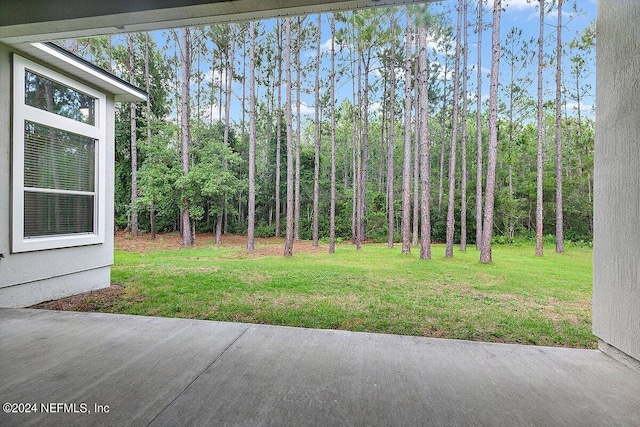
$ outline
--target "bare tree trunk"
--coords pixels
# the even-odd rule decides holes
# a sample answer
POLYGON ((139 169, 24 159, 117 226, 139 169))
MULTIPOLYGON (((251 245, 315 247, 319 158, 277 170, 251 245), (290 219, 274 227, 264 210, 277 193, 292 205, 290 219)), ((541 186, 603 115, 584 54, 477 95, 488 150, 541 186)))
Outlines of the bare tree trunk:
MULTIPOLYGON (((149 56, 149 35, 147 32, 145 35, 145 80, 146 92, 150 94, 150 79, 149 56)), ((152 131, 151 124, 152 120, 151 103, 151 96, 147 96, 146 105, 147 129, 147 146, 151 148, 152 131)), ((151 240, 155 240, 156 238, 155 209, 153 200, 150 201, 149 212, 151 240)))
POLYGON ((492 36, 492 63, 491 68, 490 93, 489 143, 485 198, 483 231, 480 257, 480 261, 485 263, 492 262, 491 242, 493 227, 494 203, 496 176, 497 156, 498 140, 497 115, 499 67, 500 53, 500 17, 502 8, 501 4, 501 0, 494 0, 492 36))
POLYGON ((294 239, 293 234, 294 200, 293 193, 294 182, 293 179, 293 139, 291 98, 291 18, 286 17, 285 20, 285 33, 286 37, 285 48, 285 70, 286 110, 285 114, 286 122, 287 154, 287 177, 286 236, 284 251, 284 256, 292 256, 293 252, 293 243, 294 239))
POLYGON ((276 166, 275 189, 275 236, 280 237, 280 216, 281 212, 280 199, 281 163, 281 106, 282 60, 282 40, 281 21, 279 18, 277 22, 278 32, 278 36, 277 59, 278 63, 277 82, 277 105, 276 142, 276 166))
MULTIPOLYGON (((420 196, 420 145, 422 138, 420 131, 421 116, 419 112, 420 110, 420 92, 418 83, 420 80, 420 71, 417 62, 418 50, 416 45, 416 63, 414 67, 414 81, 416 82, 414 90, 414 97, 413 102, 415 114, 414 121, 414 126, 413 177, 413 211, 412 234, 412 246, 418 246, 419 228, 420 196)), ((417 32, 414 32, 416 41, 417 41, 417 32)))
POLYGON ((215 241, 216 245, 222 244, 221 243, 221 239, 223 228, 223 213, 219 212, 217 216, 216 224, 215 241))
POLYGON ((543 161, 543 150, 544 128, 543 105, 543 53, 544 31, 544 0, 539 0, 540 13, 539 24, 538 55, 538 128, 537 151, 536 205, 536 249, 535 256, 543 256, 543 161))
MULTIPOLYGON (((232 92, 235 52, 236 32, 231 23, 229 24, 230 40, 230 48, 227 54, 226 77, 225 104, 224 130, 223 141, 225 148, 229 146, 230 129, 231 125, 230 117, 231 109, 232 92)), ((227 199, 228 195, 224 194, 221 200, 219 218, 220 220, 216 227, 216 244, 220 244, 222 235, 222 224, 223 212, 226 212, 227 208, 227 199)), ((228 167, 228 163, 225 156, 223 159, 223 167, 226 171, 228 167)))
POLYGON ((467 29, 468 25, 467 18, 467 0, 462 0, 463 6, 463 41, 464 47, 463 54, 462 77, 462 100, 461 129, 461 165, 462 169, 461 174, 461 201, 460 224, 460 251, 466 251, 467 239, 467 224, 466 220, 467 214, 467 112, 468 108, 467 89, 468 45, 468 33, 467 29))
MULTIPOLYGON (((184 176, 189 173, 189 146, 190 142, 189 113, 190 68, 191 64, 189 32, 189 28, 183 28, 181 35, 181 57, 182 61, 181 74, 182 79, 181 102, 181 130, 182 152, 182 167, 184 176)), ((183 201, 183 207, 181 211, 181 218, 183 245, 188 246, 193 245, 189 212, 189 206, 190 202, 186 197, 183 201)))
POLYGON ((368 112, 369 102, 369 79, 371 54, 369 49, 365 58, 363 54, 364 66, 363 73, 364 77, 361 115, 362 123, 361 131, 362 139, 362 151, 361 182, 360 197, 361 201, 360 210, 360 243, 364 242, 366 235, 366 192, 368 180, 369 146, 368 112))
POLYGON ((300 241, 300 210, 301 206, 300 191, 300 155, 301 133, 301 73, 302 73, 301 58, 302 19, 298 17, 297 22, 296 54, 295 58, 297 71, 296 76, 296 126, 295 162, 295 193, 294 198, 295 202, 294 213, 294 241, 300 241))
POLYGON ((563 225, 563 189, 562 166, 563 162, 562 143, 562 119, 561 115, 562 77, 562 8, 563 0, 557 0, 558 15, 557 34, 557 48, 556 71, 556 253, 562 253, 566 250, 564 248, 563 225))
POLYGON ((422 24, 419 28, 419 56, 420 78, 419 84, 420 96, 420 104, 421 128, 420 132, 421 136, 420 165, 421 189, 421 240, 420 259, 431 259, 431 238, 430 215, 430 187, 429 154, 428 106, 428 73, 426 53, 426 29, 422 24))
POLYGON ((249 126, 249 165, 248 177, 249 181, 248 190, 248 218, 247 241, 247 251, 252 251, 256 248, 254 247, 255 217, 255 167, 256 145, 256 122, 255 77, 255 25, 254 21, 250 21, 249 26, 250 51, 249 54, 249 95, 250 99, 249 126))
POLYGON ((439 169, 438 201, 438 212, 440 213, 442 209, 444 177, 445 151, 446 145, 446 119, 447 97, 447 80, 448 70, 447 66, 448 62, 445 57, 444 64, 443 93, 441 116, 441 126, 442 130, 439 169))
POLYGON ((396 82, 395 67, 396 20, 394 11, 391 17, 391 24, 390 28, 391 34, 390 63, 389 90, 389 125, 387 149, 387 197, 388 231, 388 247, 391 248, 394 246, 395 217, 394 204, 394 160, 395 138, 395 86, 396 82))
POLYGON ((483 157, 482 122, 482 116, 481 112, 482 106, 481 98, 482 90, 482 62, 481 57, 482 47, 483 19, 483 4, 484 0, 478 0, 477 33, 478 33, 477 46, 477 89, 476 112, 476 204, 476 249, 480 250, 481 246, 482 234, 482 181, 483 173, 482 169, 483 157))
POLYGON ((321 36, 322 14, 318 13, 318 19, 317 42, 316 72, 314 89, 315 101, 315 144, 314 163, 313 216, 312 245, 318 247, 319 221, 319 183, 320 161, 321 136, 320 119, 320 97, 319 93, 320 81, 321 44, 321 36))
POLYGON ((453 102, 452 125, 452 134, 450 152, 448 180, 449 178, 448 189, 448 205, 446 229, 446 246, 445 257, 449 258, 453 256, 454 233, 455 223, 455 186, 456 152, 458 124, 458 111, 460 91, 459 85, 460 81, 459 73, 460 69, 461 38, 462 4, 463 0, 458 0, 458 7, 455 54, 454 65, 454 83, 453 102))
POLYGON ((360 251, 363 237, 361 224, 363 220, 362 213, 364 209, 363 204, 362 189, 363 191, 362 178, 363 173, 362 168, 362 118, 363 114, 363 109, 361 104, 362 100, 362 86, 361 77, 362 73, 361 68, 361 51, 358 52, 357 76, 358 98, 358 103, 356 109, 357 118, 356 119, 356 146, 355 150, 356 156, 356 164, 354 184, 356 187, 356 195, 357 199, 356 204, 356 229, 355 233, 356 239, 356 249, 360 251))
MULTIPOLYGON (((352 100, 354 120, 352 126, 352 146, 351 155, 352 177, 352 226, 351 230, 352 234, 351 243, 357 245, 359 225, 358 224, 358 202, 359 198, 358 195, 359 177, 357 164, 359 157, 356 152, 360 148, 359 140, 360 136, 359 115, 360 82, 359 77, 360 72, 359 63, 359 56, 354 59, 351 55, 350 63, 352 72, 352 100)), ((355 38, 355 28, 354 31, 354 40, 355 38)), ((353 55, 353 51, 349 53, 353 55)))
MULTIPOLYGON (((510 79, 509 102, 509 130, 508 153, 508 185, 510 201, 513 201, 513 162, 512 153, 514 137, 514 121, 513 117, 514 105, 515 66, 514 57, 510 55, 510 79)), ((515 220, 510 210, 508 217, 508 231, 510 240, 514 237, 515 229, 515 220)))
POLYGON ((330 220, 330 224, 329 253, 335 253, 335 225, 336 191, 336 152, 335 129, 335 39, 335 18, 332 13, 330 22, 331 28, 331 57, 330 80, 330 111, 331 116, 330 120, 331 136, 331 171, 330 220))
POLYGON ((356 135, 354 129, 354 141, 356 141, 356 147, 352 148, 351 158, 352 168, 352 216, 351 227, 352 236, 351 238, 352 244, 357 244, 358 235, 357 230, 359 230, 357 221, 358 211, 358 206, 357 202, 358 198, 357 188, 358 182, 358 178, 356 162, 357 162, 356 157, 357 140, 358 136, 356 135))
MULTIPOLYGON (((132 237, 138 237, 137 191, 137 139, 136 118, 137 104, 134 102, 130 102, 130 133, 131 167, 131 217, 130 224, 132 237)), ((135 51, 134 36, 130 33, 127 37, 127 41, 129 61, 129 82, 135 86, 135 51)))
POLYGON ((410 212, 411 208, 411 178, 410 174, 411 166, 411 82, 411 16, 408 14, 407 19, 405 38, 405 76, 404 74, 405 86, 404 121, 403 173, 402 191, 402 254, 410 254, 411 250, 410 240, 411 234, 410 212))
MULTIPOLYGON (((388 78, 385 72, 382 76, 382 96, 380 120, 380 146, 378 158, 378 185, 377 192, 382 194, 382 189, 385 184, 385 164, 386 156, 382 153, 386 154, 385 146, 388 148, 387 132, 388 133, 387 127, 388 123, 389 103, 388 101, 389 97, 388 78)), ((385 213, 388 214, 388 205, 385 213)), ((385 196, 387 193, 386 186, 385 188, 385 196)))

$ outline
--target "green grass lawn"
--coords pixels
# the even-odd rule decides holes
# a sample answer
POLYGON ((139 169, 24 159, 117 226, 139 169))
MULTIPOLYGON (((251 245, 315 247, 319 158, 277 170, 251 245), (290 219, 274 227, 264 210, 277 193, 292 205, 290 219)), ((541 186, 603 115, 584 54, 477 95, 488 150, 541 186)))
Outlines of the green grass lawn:
POLYGON ((399 246, 390 249, 383 245, 366 244, 359 253, 349 244, 338 245, 335 255, 328 255, 325 245, 317 252, 296 253, 290 258, 283 258, 276 249, 257 255, 247 255, 243 249, 206 245, 198 248, 142 251, 116 250, 111 282, 126 286, 124 295, 99 307, 100 311, 132 314, 245 322, 313 328, 324 328, 475 340, 572 347, 595 348, 596 342, 591 329, 592 250, 572 247, 559 256, 548 249, 544 257, 536 259, 533 246, 493 246, 494 264, 487 265, 478 263, 478 253, 473 247, 465 253, 456 251, 452 259, 444 259, 444 245, 433 245, 434 259, 427 261, 418 259, 418 247, 408 256, 402 255, 399 246))

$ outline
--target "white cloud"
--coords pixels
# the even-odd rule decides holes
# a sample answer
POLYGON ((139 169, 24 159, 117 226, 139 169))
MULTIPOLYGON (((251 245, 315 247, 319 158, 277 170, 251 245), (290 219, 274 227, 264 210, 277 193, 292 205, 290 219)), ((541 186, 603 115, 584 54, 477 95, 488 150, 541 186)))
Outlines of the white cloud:
POLYGON ((222 82, 226 82, 226 71, 214 70, 210 70, 205 73, 204 74, 204 82, 212 82, 215 84, 219 84, 222 82))
POLYGON ((567 109, 571 111, 577 112, 578 108, 579 105, 581 111, 581 112, 588 111, 593 109, 593 105, 592 104, 582 103, 578 104, 577 102, 567 102, 567 109))
POLYGON ((513 10, 518 11, 532 9, 536 7, 537 1, 533 0, 529 2, 526 0, 506 0, 505 5, 509 10, 513 10))
POLYGON ((303 115, 315 115, 315 110, 314 106, 310 106, 306 104, 303 102, 301 102, 300 107, 300 114, 303 115))
POLYGON ((201 106, 199 112, 198 116, 203 120, 208 120, 212 118, 214 119, 212 120, 217 120, 219 116, 220 112, 220 106, 215 104, 211 105, 210 103, 209 105, 201 106))
POLYGON ((436 53, 444 53, 450 56, 455 55, 455 48, 453 43, 450 43, 447 47, 444 43, 446 40, 444 36, 438 37, 432 34, 427 34, 427 48, 436 53), (446 47, 449 48, 445 51, 442 50, 442 47, 446 47))
MULTIPOLYGON (((548 18, 552 18, 557 21, 558 11, 556 8, 554 8, 546 14, 547 19, 548 18)), ((572 14, 564 10, 563 11, 562 16, 564 17, 562 18, 570 19, 572 16, 572 14)))
MULTIPOLYGON (((330 52, 331 48, 332 38, 328 38, 325 42, 321 43, 321 51, 324 52, 330 52)), ((344 46, 338 43, 334 43, 334 48, 336 52, 340 52, 342 48, 344 46)))
MULTIPOLYGON (((445 79, 444 67, 440 62, 436 61, 434 61, 430 62, 434 65, 437 65, 437 70, 436 79, 441 81, 445 79)), ((446 80, 448 81, 452 81, 454 73, 453 74, 453 69, 447 69, 446 80)))
POLYGON ((371 113, 375 113, 379 112, 382 108, 382 103, 380 102, 373 102, 368 105, 368 112, 371 113))

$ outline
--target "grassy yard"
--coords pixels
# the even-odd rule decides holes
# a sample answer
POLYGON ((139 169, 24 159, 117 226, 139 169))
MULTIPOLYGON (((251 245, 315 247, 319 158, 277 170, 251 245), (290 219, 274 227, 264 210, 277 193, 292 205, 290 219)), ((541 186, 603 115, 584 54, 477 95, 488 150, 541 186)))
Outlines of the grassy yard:
POLYGON ((534 257, 534 246, 494 245, 494 264, 486 265, 478 263, 478 252, 472 247, 465 253, 456 250, 452 259, 444 259, 444 245, 433 245, 434 260, 420 261, 417 247, 410 256, 402 256, 399 245, 391 250, 384 245, 366 244, 359 253, 349 244, 338 245, 335 254, 329 255, 325 244, 314 250, 307 241, 295 246, 293 258, 282 258, 282 242, 274 240, 258 241, 256 254, 246 254, 241 244, 216 247, 211 240, 201 239, 197 247, 188 249, 167 245, 148 246, 119 236, 111 282, 125 286, 117 298, 86 300, 99 311, 132 314, 245 322, 313 328, 324 328, 487 341, 573 347, 594 348, 596 344, 591 328, 592 250, 570 247, 565 254, 556 255, 550 247, 543 258, 534 257))

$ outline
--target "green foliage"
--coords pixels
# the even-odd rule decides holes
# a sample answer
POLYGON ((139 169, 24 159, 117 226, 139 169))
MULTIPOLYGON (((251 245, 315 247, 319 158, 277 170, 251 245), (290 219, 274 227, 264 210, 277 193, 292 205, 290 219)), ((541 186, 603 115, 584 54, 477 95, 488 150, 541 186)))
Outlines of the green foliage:
POLYGON ((275 224, 270 225, 265 222, 260 222, 255 228, 255 237, 263 238, 267 238, 275 236, 275 224))
MULTIPOLYGON (((115 227, 126 228, 133 209, 139 213, 139 229, 150 229, 149 213, 153 209, 158 230, 176 231, 180 209, 189 201, 189 211, 198 231, 213 231, 218 216, 224 216, 226 232, 244 233, 247 229, 248 163, 247 71, 243 65, 249 38, 247 25, 222 24, 194 29, 192 75, 189 174, 182 173, 180 131, 175 119, 179 116, 180 75, 179 54, 173 32, 147 37, 143 34, 135 35, 134 80, 139 87, 146 88, 145 61, 148 46, 151 117, 147 118, 145 104, 138 105, 138 205, 131 206, 131 176, 129 104, 116 106, 115 227), (235 51, 230 139, 224 145, 224 126, 215 116, 214 107, 224 108, 226 102, 223 79, 233 44, 235 51), (152 140, 145 138, 149 126, 152 140)), ((453 25, 448 14, 437 14, 427 5, 414 5, 406 9, 376 9, 336 14, 337 89, 354 86, 356 63, 378 73, 368 73, 370 105, 380 104, 382 111, 369 111, 368 181, 366 185, 365 237, 368 241, 387 242, 386 157, 389 131, 388 98, 391 42, 396 44, 396 67, 402 67, 404 59, 402 13, 408 13, 418 26, 427 26, 437 45, 430 63, 429 88, 431 167, 431 222, 433 243, 446 241, 446 193, 443 207, 437 210, 440 152, 444 151, 443 189, 448 187, 447 167, 451 128, 451 79, 441 79, 452 70, 453 25), (395 35, 389 29, 390 19, 398 19, 395 35)), ((532 60, 531 42, 517 29, 510 31, 502 44, 498 164, 493 235, 511 242, 529 238, 535 226, 536 141, 535 102, 531 95, 532 82, 524 65, 532 60)), ((272 235, 264 224, 273 224, 277 214, 282 218, 280 232, 284 231, 286 183, 286 133, 283 98, 277 106, 277 67, 283 54, 278 55, 278 42, 282 43, 279 25, 258 25, 256 32, 260 42, 256 60, 257 114, 256 222, 260 235, 272 235), (276 171, 276 125, 282 128, 280 139, 280 171, 276 171), (276 173, 280 172, 280 212, 276 212, 276 173)), ((564 228, 566 240, 590 242, 592 238, 593 162, 594 120, 583 111, 580 119, 568 106, 563 122, 564 166, 564 228)), ((337 168, 336 236, 347 241, 351 238, 354 167, 358 110, 357 101, 338 97, 335 107, 336 164, 337 168)), ((594 30, 591 26, 578 34, 568 45, 565 97, 568 105, 576 104, 592 91, 588 83, 593 61, 594 30)), ((303 115, 300 171, 300 233, 302 238, 311 238, 314 164, 314 126, 312 117, 303 115)), ((319 225, 320 239, 329 237, 330 112, 328 79, 322 78, 319 225)), ((551 99, 545 99, 544 233, 555 234, 554 110, 551 99)), ((112 68, 128 81, 128 51, 120 39, 101 38, 77 40, 78 52, 96 62, 112 68)), ((401 176, 404 128, 403 80, 396 81, 395 134, 395 235, 399 232, 401 212, 401 176)), ((468 121, 467 242, 475 242, 475 113, 470 111, 468 121)), ((315 19, 293 21, 293 36, 306 52, 315 48, 315 19)), ((311 89, 316 56, 302 55, 301 77, 304 91, 311 89)), ((460 182, 456 182, 455 241, 460 240, 460 182)), ((487 151, 487 110, 482 112, 483 153, 487 151)))

